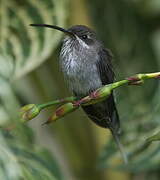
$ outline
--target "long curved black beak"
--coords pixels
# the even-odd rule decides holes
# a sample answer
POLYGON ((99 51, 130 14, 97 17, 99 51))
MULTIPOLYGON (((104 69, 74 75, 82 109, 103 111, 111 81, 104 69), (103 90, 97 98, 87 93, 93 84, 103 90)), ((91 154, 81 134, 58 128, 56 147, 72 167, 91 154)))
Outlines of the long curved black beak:
POLYGON ((71 32, 65 29, 54 25, 42 24, 30 24, 30 26, 41 27, 45 27, 55 29, 65 33, 66 34, 70 36, 75 37, 74 33, 71 32))

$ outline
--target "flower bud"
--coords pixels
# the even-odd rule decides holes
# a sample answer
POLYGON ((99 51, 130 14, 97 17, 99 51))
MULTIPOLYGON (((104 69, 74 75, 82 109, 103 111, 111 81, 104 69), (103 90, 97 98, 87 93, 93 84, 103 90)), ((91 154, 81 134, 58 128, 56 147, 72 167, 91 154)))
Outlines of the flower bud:
POLYGON ((60 118, 73 111, 77 109, 78 107, 79 106, 75 106, 74 103, 70 103, 72 102, 68 103, 67 103, 63 105, 56 109, 56 110, 53 115, 49 118, 47 122, 43 123, 46 124, 48 124, 54 121, 55 121, 60 118))
POLYGON ((83 102, 84 100, 84 103, 81 104, 84 106, 86 106, 100 102, 107 98, 108 98, 112 91, 112 87, 109 85, 105 85, 107 86, 104 86, 91 93, 90 95, 86 97, 81 100, 83 102))
POLYGON ((30 104, 26 105, 20 109, 20 114, 22 118, 22 121, 25 122, 30 120, 37 116, 40 112, 40 107, 39 109, 38 105, 34 104, 30 104))

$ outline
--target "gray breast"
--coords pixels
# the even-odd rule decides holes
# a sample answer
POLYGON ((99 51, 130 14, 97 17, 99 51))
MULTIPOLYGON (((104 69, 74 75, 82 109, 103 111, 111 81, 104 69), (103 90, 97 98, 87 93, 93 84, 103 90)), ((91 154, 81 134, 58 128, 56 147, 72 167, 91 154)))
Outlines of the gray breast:
POLYGON ((86 95, 90 92, 102 86, 101 80, 98 71, 96 64, 98 60, 97 54, 93 52, 89 52, 86 48, 86 52, 84 49, 79 48, 79 49, 71 47, 71 43, 67 42, 65 44, 64 42, 60 55, 60 65, 64 74, 64 76, 66 80, 71 91, 81 96, 85 96, 86 95))

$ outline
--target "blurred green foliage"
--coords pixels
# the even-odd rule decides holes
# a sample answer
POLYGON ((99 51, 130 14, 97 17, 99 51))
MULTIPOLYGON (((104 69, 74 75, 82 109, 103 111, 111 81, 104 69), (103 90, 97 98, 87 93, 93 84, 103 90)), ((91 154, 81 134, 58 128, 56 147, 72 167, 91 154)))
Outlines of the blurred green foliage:
POLYGON ((35 22, 41 23, 45 21, 49 23, 64 26, 67 12, 66 7, 68 1, 54 1, 50 0, 44 1, 30 0, 20 1, 16 0, 12 1, 7 0, 2 0, 0 8, 0 24, 1 28, 0 41, 0 118, 0 124, 1 128, 0 137, 1 150, 0 167, 0 179, 6 180, 11 179, 13 180, 24 179, 32 180, 30 179, 62 179, 62 176, 60 172, 56 161, 51 154, 35 143, 33 135, 30 128, 21 124, 19 116, 20 101, 15 89, 14 85, 17 79, 34 69, 47 59, 60 40, 60 33, 52 31, 48 32, 35 29, 29 28, 29 24, 35 22), (51 38, 56 39, 48 44, 48 42, 51 38), (15 126, 10 129, 4 127, 11 127, 15 126))
MULTIPOLYGON (((107 0, 100 3, 98 0, 95 0, 94 3, 90 3, 89 6, 93 18, 93 22, 101 38, 110 49, 112 49, 114 56, 115 54, 114 60, 117 73, 120 76, 127 76, 133 73, 157 71, 159 68, 159 57, 156 52, 159 35, 157 34, 158 28, 158 21, 156 26, 155 23, 160 14, 155 15, 152 11, 147 10, 152 4, 156 9, 155 2, 145 1, 126 1, 122 0, 116 1, 107 0), (98 20, 100 16, 102 20, 98 20)), ((145 139, 151 135, 159 129, 159 102, 159 83, 149 82, 142 87, 129 88, 118 90, 117 101, 121 118, 122 125, 124 132, 122 138, 125 143, 126 149, 130 158, 131 163, 123 168, 133 172, 141 172, 139 171, 147 172, 151 169, 159 169, 160 161, 160 144, 157 142, 148 147, 141 147, 145 139)), ((100 166, 105 167, 109 167, 109 160, 114 154, 114 150, 106 152, 111 147, 107 144, 101 158, 100 166)))
POLYGON ((146 139, 158 132, 160 123, 159 119, 160 107, 159 91, 160 87, 158 81, 150 81, 139 87, 127 87, 116 90, 117 101, 123 132, 121 139, 130 158, 130 163, 125 167, 120 160, 120 155, 112 139, 109 139, 99 157, 101 145, 107 141, 105 130, 95 126, 86 118, 82 111, 76 112, 55 123, 52 128, 41 127, 41 122, 46 120, 46 115, 39 117, 28 125, 22 125, 20 120, 18 111, 20 106, 30 103, 40 103, 61 97, 70 96, 58 66, 59 43, 62 35, 60 32, 44 29, 33 28, 28 25, 32 23, 42 23, 55 24, 64 27, 68 27, 72 22, 71 17, 78 17, 76 24, 87 21, 80 19, 87 12, 86 16, 105 44, 113 52, 116 75, 116 80, 138 73, 149 72, 155 72, 159 70, 160 62, 160 33, 159 29, 160 11, 160 2, 157 0, 148 1, 140 0, 135 1, 117 0, 119 1, 105 0, 86 0, 82 1, 66 0, 11 0, 1 0, 0 13, 0 127, 1 125, 0 134, 0 179, 8 180, 27 179, 42 179, 46 180, 55 179, 96 179, 115 179, 114 175, 119 171, 124 172, 122 179, 158 179, 159 175, 160 161, 160 145, 158 141, 149 144, 145 143, 146 139), (110 177, 110 172, 114 169, 119 169, 116 171, 110 177))

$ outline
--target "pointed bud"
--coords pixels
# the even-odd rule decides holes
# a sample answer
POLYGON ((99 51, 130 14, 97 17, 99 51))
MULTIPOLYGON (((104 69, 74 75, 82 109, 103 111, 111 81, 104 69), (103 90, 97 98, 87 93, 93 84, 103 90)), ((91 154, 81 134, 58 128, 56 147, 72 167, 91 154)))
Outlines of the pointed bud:
POLYGON ((30 104, 26 105, 20 109, 20 114, 22 118, 22 121, 25 122, 30 120, 37 116, 40 112, 40 107, 39 109, 38 105, 34 104, 30 104))
POLYGON ((107 97, 111 94, 112 90, 112 86, 110 85, 105 85, 107 86, 102 86, 104 87, 100 88, 97 90, 91 93, 90 95, 82 99, 81 101, 83 101, 83 99, 84 99, 84 103, 81 105, 86 106, 92 104, 94 104, 102 101, 107 98, 109 98, 107 97))
POLYGON ((73 104, 75 103, 69 102, 71 103, 67 103, 63 105, 58 108, 57 109, 54 113, 48 120, 48 121, 43 124, 48 124, 55 121, 60 118, 73 111, 77 109, 78 108, 78 104, 77 106, 75 105, 73 104))
POLYGON ((113 89, 112 84, 108 84, 110 85, 105 85, 104 87, 100 88, 98 94, 99 92, 99 98, 102 98, 103 99, 108 97, 111 93, 113 89))

